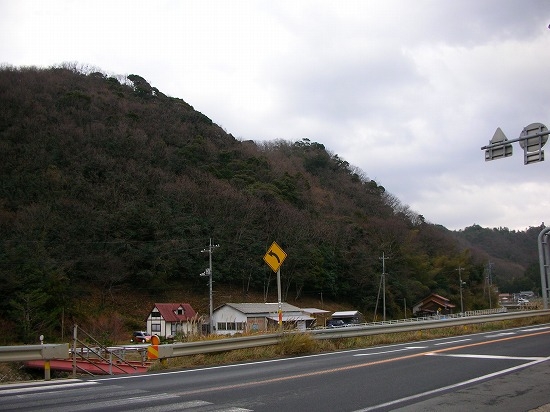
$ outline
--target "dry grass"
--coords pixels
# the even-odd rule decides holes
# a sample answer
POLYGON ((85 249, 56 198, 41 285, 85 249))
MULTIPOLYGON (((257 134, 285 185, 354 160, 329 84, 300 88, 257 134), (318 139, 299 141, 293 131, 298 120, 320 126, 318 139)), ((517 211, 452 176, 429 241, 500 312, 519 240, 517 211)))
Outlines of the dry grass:
POLYGON ((304 333, 298 334, 290 334, 283 336, 283 337, 277 346, 277 350, 280 355, 290 356, 291 355, 300 355, 314 353, 319 352, 319 347, 318 343, 310 334, 304 333))
POLYGON ((21 381, 32 380, 32 375, 23 370, 21 362, 9 362, 4 363, 0 363, 0 383, 13 382, 19 382, 21 381))

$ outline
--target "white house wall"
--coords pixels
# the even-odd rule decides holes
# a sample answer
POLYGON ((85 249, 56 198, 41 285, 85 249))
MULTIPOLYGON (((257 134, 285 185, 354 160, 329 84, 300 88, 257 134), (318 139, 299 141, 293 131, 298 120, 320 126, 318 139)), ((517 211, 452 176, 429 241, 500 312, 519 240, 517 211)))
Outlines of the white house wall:
POLYGON ((151 335, 157 335, 165 338, 172 337, 176 334, 182 334, 186 335, 193 334, 198 334, 198 327, 197 323, 189 322, 167 322, 161 317, 152 317, 150 314, 147 320, 147 324, 146 331, 151 335), (153 331, 153 324, 160 325, 160 331, 153 331), (177 332, 172 333, 172 326, 175 323, 177 332))
POLYGON ((244 331, 235 329, 231 330, 217 328, 220 323, 226 324, 229 323, 239 324, 242 323, 246 325, 247 320, 247 316, 241 312, 229 306, 224 306, 216 311, 212 316, 215 330, 216 334, 231 334, 240 333, 244 331))

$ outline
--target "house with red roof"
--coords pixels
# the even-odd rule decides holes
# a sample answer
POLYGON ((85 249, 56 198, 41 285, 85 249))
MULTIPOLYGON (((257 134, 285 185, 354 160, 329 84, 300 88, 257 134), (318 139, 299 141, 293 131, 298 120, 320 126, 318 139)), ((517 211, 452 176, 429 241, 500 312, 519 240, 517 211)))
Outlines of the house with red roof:
POLYGON ((146 320, 146 329, 149 334, 171 339, 177 335, 185 335, 198 334, 200 330, 200 320, 198 315, 189 303, 155 303, 146 320))

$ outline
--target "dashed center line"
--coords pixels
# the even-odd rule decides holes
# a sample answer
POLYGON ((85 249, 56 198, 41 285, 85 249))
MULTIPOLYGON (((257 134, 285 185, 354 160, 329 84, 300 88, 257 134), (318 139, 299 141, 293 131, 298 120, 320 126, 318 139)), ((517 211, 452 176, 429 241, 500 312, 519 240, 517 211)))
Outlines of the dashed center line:
POLYGON ((526 329, 523 329, 522 332, 530 332, 543 330, 550 329, 550 327, 546 326, 548 327, 538 327, 526 329))
POLYGON ((442 342, 434 344, 434 346, 438 346, 451 344, 463 342, 467 341, 471 341, 471 339, 463 339, 459 340, 456 340, 452 341, 442 342))
POLYGON ((538 361, 548 359, 544 357, 522 357, 510 356, 488 355, 461 354, 436 353, 432 352, 430 353, 426 353, 426 356, 440 356, 451 357, 464 358, 487 359, 496 359, 515 360, 538 361))
POLYGON ((505 336, 514 335, 517 333, 513 332, 504 332, 500 333, 492 335, 486 335, 487 338, 500 337, 505 336))
POLYGON ((355 354, 353 355, 354 357, 365 356, 370 356, 384 354, 399 352, 416 349, 424 349, 427 347, 421 346, 415 346, 413 347, 407 347, 400 349, 385 351, 380 352, 364 353, 355 354))

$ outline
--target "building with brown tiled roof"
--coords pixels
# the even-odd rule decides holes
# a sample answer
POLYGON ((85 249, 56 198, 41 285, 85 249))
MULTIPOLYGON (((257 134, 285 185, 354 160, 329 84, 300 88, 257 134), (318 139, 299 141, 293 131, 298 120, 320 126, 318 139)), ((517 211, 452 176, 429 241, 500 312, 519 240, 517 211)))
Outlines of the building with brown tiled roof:
POLYGON ((453 313, 453 309, 457 306, 451 303, 450 303, 449 299, 434 293, 432 293, 414 306, 413 307, 413 316, 424 316, 437 315, 439 314, 444 315, 453 313))

